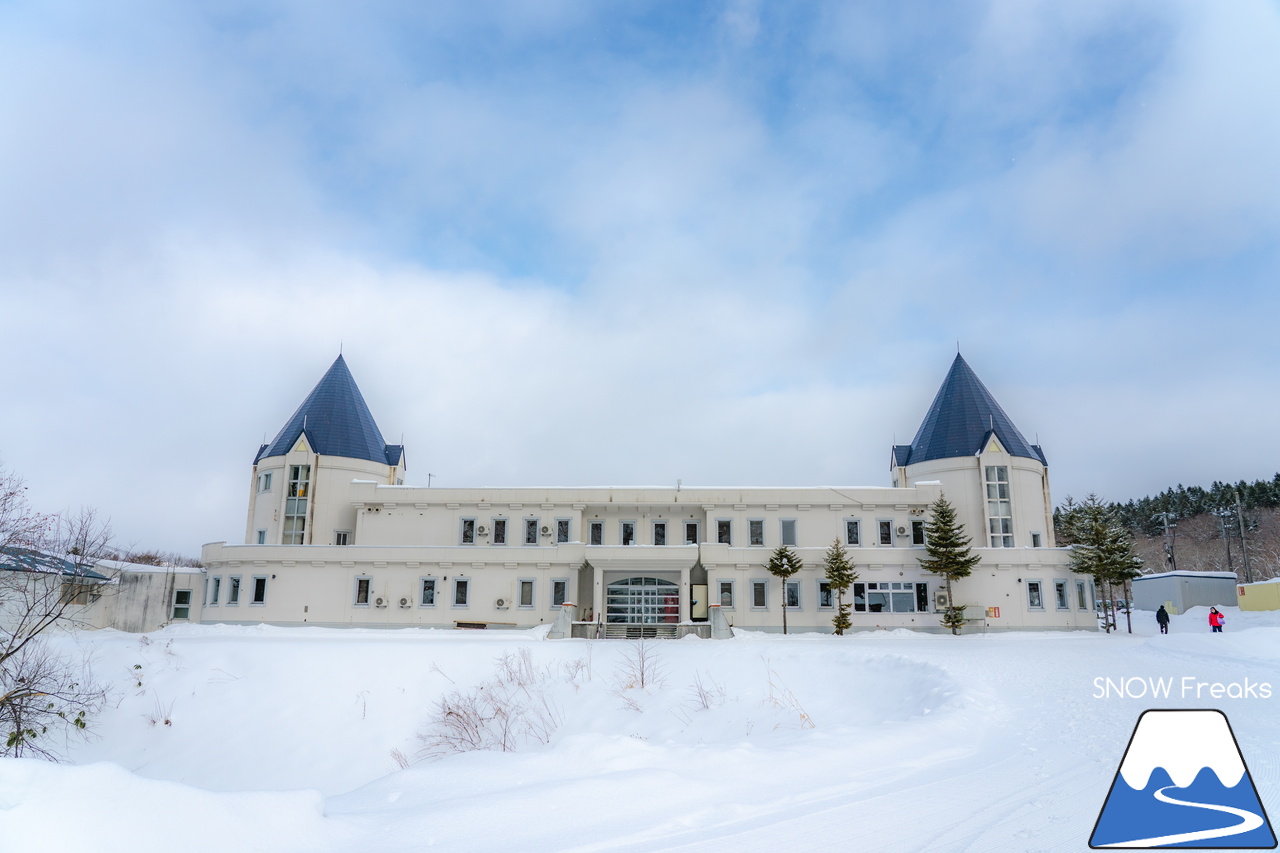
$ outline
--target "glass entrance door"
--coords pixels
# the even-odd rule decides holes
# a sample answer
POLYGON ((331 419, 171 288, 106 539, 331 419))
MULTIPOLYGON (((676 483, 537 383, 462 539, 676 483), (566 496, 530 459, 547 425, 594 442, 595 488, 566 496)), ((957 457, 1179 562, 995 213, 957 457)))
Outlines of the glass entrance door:
POLYGON ((606 590, 606 619, 608 623, 651 624, 675 624, 679 622, 679 587, 671 581, 649 577, 633 577, 609 583, 606 590))

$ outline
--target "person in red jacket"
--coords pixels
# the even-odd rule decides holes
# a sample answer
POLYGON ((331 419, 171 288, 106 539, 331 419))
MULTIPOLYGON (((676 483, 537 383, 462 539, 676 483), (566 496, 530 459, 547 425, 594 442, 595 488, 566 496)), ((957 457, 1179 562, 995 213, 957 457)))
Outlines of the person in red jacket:
POLYGON ((1211 627, 1211 632, 1216 633, 1222 632, 1222 627, 1225 620, 1223 614, 1215 607, 1211 607, 1208 618, 1209 623, 1211 627))

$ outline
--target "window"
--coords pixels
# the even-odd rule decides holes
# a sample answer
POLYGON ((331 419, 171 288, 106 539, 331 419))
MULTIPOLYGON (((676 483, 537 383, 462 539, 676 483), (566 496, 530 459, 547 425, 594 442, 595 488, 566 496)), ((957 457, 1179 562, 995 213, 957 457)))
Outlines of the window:
POLYGON ((752 594, 752 609, 767 609, 767 593, 768 585, 766 580, 754 580, 751 582, 752 594))
POLYGON ((267 576, 254 576, 252 579, 252 594, 251 605, 264 605, 267 586, 267 576))
POLYGON ((797 545, 796 530, 796 521, 793 519, 781 519, 781 544, 785 546, 793 546, 797 545))
POLYGON ((731 519, 717 519, 716 523, 717 527, 717 543, 722 544, 731 545, 731 519))
POLYGON ((654 521, 652 529, 652 541, 655 546, 665 546, 667 543, 667 523, 664 521, 654 521))
POLYGON ((524 545, 538 545, 538 531, 540 519, 534 518, 526 518, 524 521, 524 545))
POLYGON ((518 606, 522 608, 532 608, 534 605, 534 579, 520 579, 518 582, 518 606))
POLYGON ((1043 610, 1042 583, 1038 581, 1027 581, 1026 585, 1028 600, 1028 605, 1030 609, 1043 610))
POLYGON ((475 544, 476 527, 474 518, 463 518, 461 521, 461 533, 460 540, 462 545, 470 545, 475 544))
POLYGON ((455 580, 453 604, 454 608, 463 608, 468 607, 469 601, 469 579, 459 578, 455 580))
POLYGON ((829 582, 821 580, 818 583, 818 605, 819 609, 830 609, 834 608, 834 596, 829 582))
POLYGON ((208 582, 208 589, 209 591, 207 605, 213 607, 218 606, 220 596, 221 576, 212 576, 208 582))
POLYGON ((876 582, 874 583, 853 583, 854 597, 853 606, 854 612, 886 613, 890 612, 897 613, 928 612, 927 584, 923 582, 876 582))
POLYGON ((505 545, 507 541, 506 537, 507 531, 507 520, 504 518, 496 518, 492 520, 492 544, 497 545, 505 545))
POLYGON ((1082 611, 1088 611, 1087 599, 1084 581, 1076 581, 1077 605, 1078 609, 1082 611))
POLYGON ((568 543, 570 540, 570 519, 566 518, 556 519, 556 543, 568 543))
POLYGON ((189 619, 189 614, 191 602, 191 590, 175 590, 174 593, 173 605, 171 618, 184 620, 189 619))
POLYGON ((267 531, 264 529, 259 529, 257 532, 257 544, 265 544, 267 531))
POLYGON ((568 585, 568 579, 552 579, 552 588, 551 605, 553 609, 559 607, 568 601, 567 591, 568 585))
POLYGON ((620 539, 622 545, 627 546, 636 544, 635 539, 635 521, 622 521, 620 525, 621 526, 620 539))
POLYGON ((436 579, 432 578, 421 578, 420 602, 420 606, 425 607, 434 607, 436 603, 436 579))
POLYGON ((289 479, 284 520, 283 544, 290 545, 304 544, 310 469, 310 465, 291 465, 289 469, 289 479))
POLYGON ((1010 498, 1008 466, 985 466, 985 478, 989 532, 989 543, 992 548, 1004 547, 1009 548, 1014 547, 1014 538, 1012 532, 1011 503, 1010 498))
POLYGON ((764 546, 764 523, 763 519, 752 519, 748 521, 749 527, 749 545, 754 546, 764 546))
POLYGON ((845 519, 845 537, 847 545, 856 546, 860 545, 860 522, 856 519, 845 519))
POLYGON ((357 577, 355 581, 355 587, 354 604, 357 606, 368 606, 371 582, 371 578, 367 577, 357 577))
POLYGON ((603 545, 603 522, 599 521, 591 521, 589 531, 589 545, 603 545))
POLYGON ((272 482, 272 472, 265 472, 258 475, 257 486, 257 490, 259 493, 271 491, 272 482))
POLYGON ((1042 547, 1042 535, 1038 532, 1031 532, 1031 538, 1032 542, 1031 543, 1033 548, 1038 548, 1042 547))
POLYGON ((893 546, 893 524, 892 520, 878 520, 879 544, 883 546, 893 546))
POLYGON ((684 523, 685 539, 684 537, 685 544, 699 544, 699 524, 695 521, 687 521, 684 523))
POLYGON ((100 596, 96 590, 97 583, 71 579, 62 581, 59 600, 61 604, 79 605, 87 605, 97 600, 100 596))
POLYGON ((1069 610, 1069 604, 1067 586, 1067 581, 1063 580, 1054 580, 1056 606, 1058 610, 1069 610))
POLYGON ((240 589, 241 585, 241 576, 232 576, 228 578, 228 589, 227 606, 237 606, 239 602, 240 589))
POLYGON ((922 520, 914 520, 911 522, 912 546, 923 546, 926 544, 925 539, 925 522, 922 520))
POLYGON ((800 608, 800 581, 785 581, 785 591, 786 595, 785 599, 787 608, 800 608))
POLYGON ((334 532, 334 544, 340 546, 348 546, 350 539, 350 531, 343 530, 339 530, 334 532))
POLYGON ((722 608, 730 609, 734 609, 734 582, 730 580, 723 580, 718 582, 719 594, 719 602, 722 608))

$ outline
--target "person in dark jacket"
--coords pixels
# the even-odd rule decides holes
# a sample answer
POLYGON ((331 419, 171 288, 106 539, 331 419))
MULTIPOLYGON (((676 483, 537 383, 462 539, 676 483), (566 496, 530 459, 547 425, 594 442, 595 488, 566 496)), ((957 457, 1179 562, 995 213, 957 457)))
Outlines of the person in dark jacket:
POLYGON ((1155 614, 1160 630, 1161 634, 1167 634, 1170 618, 1169 614, 1164 605, 1161 605, 1155 614))

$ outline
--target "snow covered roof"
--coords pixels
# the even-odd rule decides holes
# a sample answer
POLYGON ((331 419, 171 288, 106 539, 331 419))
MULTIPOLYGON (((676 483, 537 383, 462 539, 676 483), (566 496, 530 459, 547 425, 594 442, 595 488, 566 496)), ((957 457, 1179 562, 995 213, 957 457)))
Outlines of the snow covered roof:
POLYGON ((961 356, 957 354, 948 373, 911 445, 896 445, 893 449, 894 464, 898 467, 943 458, 972 456, 981 451, 993 434, 1009 454, 1047 463, 1040 447, 1027 441, 961 356))
POLYGON ((62 558, 25 548, 11 546, 0 548, 0 570, 53 574, 59 574, 70 577, 80 577, 91 580, 109 580, 108 577, 88 568, 62 558))
POLYGON ((1235 572, 1221 571, 1200 571, 1179 570, 1146 575, 1133 579, 1133 583, 1166 578, 1181 577, 1209 578, 1214 579, 1230 579, 1233 583, 1237 577, 1235 572))
POLYGON ((254 461, 287 454, 304 433, 311 448, 317 454, 372 461, 390 465, 401 464, 403 445, 387 445, 341 353, 329 369, 269 445, 262 445, 254 461))

